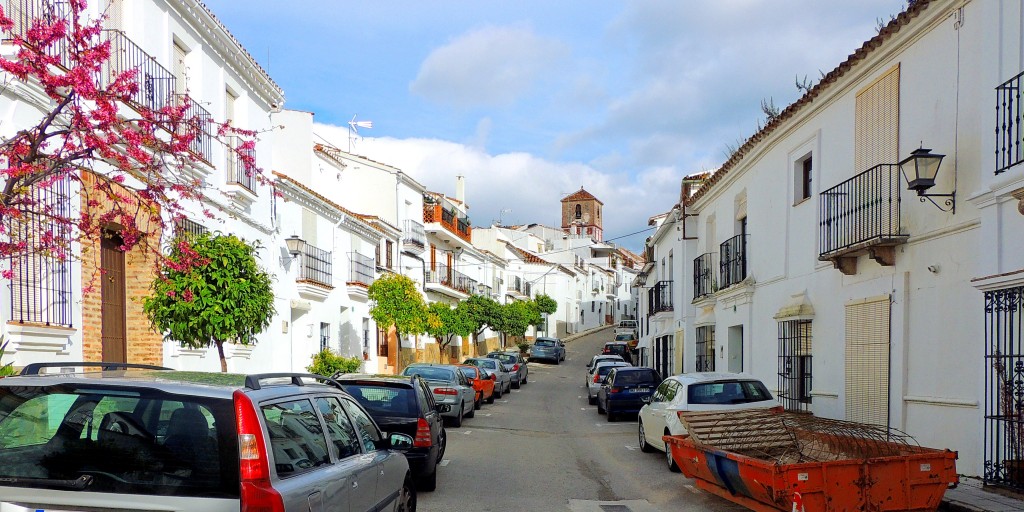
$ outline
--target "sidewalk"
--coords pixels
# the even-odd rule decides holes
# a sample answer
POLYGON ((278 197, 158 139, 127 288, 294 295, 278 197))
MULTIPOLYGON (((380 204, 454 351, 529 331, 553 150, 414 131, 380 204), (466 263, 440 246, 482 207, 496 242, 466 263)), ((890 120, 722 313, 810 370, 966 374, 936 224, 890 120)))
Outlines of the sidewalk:
POLYGON ((1015 512, 1024 511, 1024 497, 1012 497, 1008 494, 1001 494, 984 488, 980 479, 974 478, 962 477, 958 487, 954 489, 947 489, 939 510, 954 512, 1015 512))
POLYGON ((613 329, 615 325, 606 325, 575 333, 562 338, 562 342, 569 342, 582 337, 608 329, 613 329))

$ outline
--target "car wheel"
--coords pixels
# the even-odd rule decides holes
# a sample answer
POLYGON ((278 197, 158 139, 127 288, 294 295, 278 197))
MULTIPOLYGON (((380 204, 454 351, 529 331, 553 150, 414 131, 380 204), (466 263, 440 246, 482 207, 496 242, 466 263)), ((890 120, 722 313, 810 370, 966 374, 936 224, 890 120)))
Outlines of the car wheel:
POLYGON ((430 492, 434 491, 436 489, 437 481, 437 472, 436 468, 428 475, 424 477, 419 481, 417 486, 418 490, 430 492))
MULTIPOLYGON (((672 455, 672 451, 670 445, 666 444, 665 450, 667 466, 670 471, 676 473, 682 472, 675 461, 672 455)), ((666 429, 664 435, 670 435, 669 431, 666 429)))
POLYGON ((522 380, 521 384, 524 385, 528 383, 528 372, 522 379, 522 380))
POLYGON ((643 422, 638 420, 638 438, 639 446, 642 452, 649 453, 653 452, 656 450, 647 442, 643 422))
POLYGON ((439 449, 437 459, 435 462, 435 465, 440 463, 443 459, 444 455, 446 451, 446 443, 447 439, 446 430, 442 427, 439 437, 439 449))
POLYGON ((416 492, 410 475, 407 475, 397 498, 397 503, 396 512, 415 512, 416 508, 416 492))
POLYGON ((493 403, 493 399, 496 397, 497 398, 501 398, 503 394, 502 390, 500 386, 495 389, 493 395, 492 393, 492 398, 490 403, 493 403))
POLYGON ((559 365, 561 361, 561 359, 557 357, 556 357, 554 361, 555 366, 556 365, 559 365))
POLYGON ((474 399, 473 406, 472 404, 469 408, 468 406, 468 412, 464 413, 466 418, 471 418, 475 417, 476 409, 478 408, 477 403, 474 399))
POLYGON ((458 415, 452 419, 452 428, 459 428, 462 426, 463 418, 465 407, 464 403, 460 403, 460 407, 458 415))
POLYGON ((589 388, 588 390, 588 401, 589 405, 594 405, 598 402, 597 401, 596 397, 592 396, 589 391, 589 388))
POLYGON ((521 382, 518 380, 517 380, 510 386, 514 389, 519 389, 521 386, 521 382))
POLYGON ((611 422, 615 421, 615 414, 612 409, 611 404, 610 402, 606 407, 605 411, 606 415, 607 422, 611 422))
POLYGON ((596 400, 597 406, 597 410, 598 414, 605 414, 606 412, 604 408, 603 408, 599 398, 596 400))
POLYGON ((474 404, 474 409, 479 410, 482 406, 484 400, 483 397, 483 392, 481 391, 478 395, 476 400, 474 404))

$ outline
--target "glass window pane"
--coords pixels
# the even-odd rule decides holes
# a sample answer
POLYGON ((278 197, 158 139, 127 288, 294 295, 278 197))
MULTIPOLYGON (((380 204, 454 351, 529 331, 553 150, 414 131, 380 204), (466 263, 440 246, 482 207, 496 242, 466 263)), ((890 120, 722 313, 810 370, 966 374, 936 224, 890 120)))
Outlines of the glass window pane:
POLYGON ((261 409, 269 431, 276 469, 278 476, 286 477, 312 470, 316 467, 330 462, 326 439, 320 421, 315 412, 311 403, 307 400, 298 400, 261 406, 261 409))
POLYGON ((359 407, 355 403, 348 400, 342 400, 343 406, 350 417, 357 427, 359 432, 359 437, 362 443, 364 450, 367 454, 376 450, 376 442, 381 440, 381 435, 374 421, 359 407))
POLYGON ((339 460, 360 454, 359 441, 355 429, 350 421, 343 411, 338 398, 327 397, 325 398, 316 398, 317 406, 321 412, 328 427, 328 432, 331 442, 334 446, 339 460))

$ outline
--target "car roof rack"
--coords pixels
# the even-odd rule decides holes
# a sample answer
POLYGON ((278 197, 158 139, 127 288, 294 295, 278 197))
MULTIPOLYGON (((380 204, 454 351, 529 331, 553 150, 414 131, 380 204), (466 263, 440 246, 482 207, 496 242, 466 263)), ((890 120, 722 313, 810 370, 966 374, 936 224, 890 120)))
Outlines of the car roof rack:
POLYGON ((261 380, 280 378, 290 378, 290 385, 302 386, 306 385, 302 378, 311 379, 335 387, 339 389, 343 389, 340 383, 330 377, 308 373, 301 373, 284 372, 280 373, 266 373, 245 375, 245 387, 249 389, 256 390, 264 388, 260 383, 261 380))
POLYGON ((154 365, 131 363, 107 362, 42 362, 40 363, 30 363, 23 368, 20 373, 21 376, 35 375, 39 375, 41 369, 46 368, 90 367, 99 367, 103 371, 108 371, 126 369, 173 370, 170 368, 154 365))

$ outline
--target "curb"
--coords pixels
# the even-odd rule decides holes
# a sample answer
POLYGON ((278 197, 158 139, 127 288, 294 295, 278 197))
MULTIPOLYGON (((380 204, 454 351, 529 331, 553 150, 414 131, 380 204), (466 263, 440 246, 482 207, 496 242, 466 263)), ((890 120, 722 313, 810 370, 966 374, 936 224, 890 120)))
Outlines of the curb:
POLYGON ((565 342, 570 342, 582 337, 599 332, 603 330, 615 328, 612 324, 599 327, 595 328, 573 334, 561 339, 565 342))

